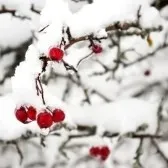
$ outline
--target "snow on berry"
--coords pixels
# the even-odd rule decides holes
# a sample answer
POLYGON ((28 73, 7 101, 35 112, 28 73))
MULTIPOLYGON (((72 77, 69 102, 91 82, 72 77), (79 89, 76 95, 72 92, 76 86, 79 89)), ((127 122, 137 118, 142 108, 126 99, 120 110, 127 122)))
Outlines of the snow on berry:
POLYGON ((65 115, 64 111, 63 111, 60 109, 55 109, 53 112, 53 120, 56 124, 56 122, 61 122, 65 119, 65 115))
POLYGON ((96 54, 97 54, 101 53, 103 49, 102 48, 100 45, 94 44, 92 47, 92 51, 96 54))
POLYGON ((49 58, 54 61, 58 61, 62 60, 62 59, 64 55, 64 54, 63 50, 57 47, 52 47, 51 49, 50 47, 49 54, 49 58))
POLYGON ((15 114, 15 115, 17 119, 18 120, 23 123, 27 123, 26 122, 28 118, 27 112, 26 112, 25 108, 21 106, 19 109, 16 109, 15 114))
POLYGON ((35 108, 31 106, 29 108, 28 106, 27 112, 28 118, 33 121, 36 120, 36 114, 37 112, 35 108))
POLYGON ((52 117, 53 116, 49 113, 45 111, 46 112, 39 113, 37 117, 37 124, 38 124, 40 128, 47 128, 51 127, 53 122, 52 117))

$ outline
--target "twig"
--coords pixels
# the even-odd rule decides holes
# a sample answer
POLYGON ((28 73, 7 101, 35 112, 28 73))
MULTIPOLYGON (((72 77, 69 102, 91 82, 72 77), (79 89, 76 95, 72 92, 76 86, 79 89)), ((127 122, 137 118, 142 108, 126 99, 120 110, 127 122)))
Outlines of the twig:
POLYGON ((46 26, 39 30, 39 32, 41 32, 45 30, 45 29, 49 27, 49 25, 46 25, 46 26))
POLYGON ((153 52, 149 53, 146 55, 142 57, 141 57, 134 61, 130 63, 126 63, 128 64, 122 62, 123 66, 126 68, 131 66, 137 63, 145 60, 149 58, 150 57, 154 56, 155 54, 163 49, 167 48, 168 46, 168 44, 163 43, 165 44, 162 45, 157 47, 153 52))
POLYGON ((91 53, 84 57, 78 61, 77 66, 78 67, 82 61, 90 57, 93 53, 92 51, 91 53))
POLYGON ((45 106, 46 104, 44 97, 44 92, 43 88, 40 77, 41 73, 40 73, 35 80, 36 86, 37 95, 39 96, 40 93, 41 95, 42 101, 45 106))
POLYGON ((20 158, 20 166, 22 164, 24 157, 22 152, 19 146, 18 142, 14 142, 13 144, 15 145, 17 151, 20 158))
POLYGON ((77 71, 73 66, 68 64, 66 61, 62 60, 62 62, 67 71, 70 70, 75 71, 73 72, 77 73, 77 71))
POLYGON ((12 15, 14 17, 18 18, 22 20, 27 19, 27 20, 31 20, 31 18, 26 16, 20 16, 16 14, 18 12, 14 9, 8 9, 4 6, 6 5, 2 5, 1 9, 0 10, 0 14, 8 13, 12 15))
POLYGON ((37 14, 40 14, 40 11, 36 9, 35 10, 34 4, 32 4, 30 10, 31 8, 31 11, 37 14))
MULTIPOLYGON (((136 28, 141 30, 141 26, 140 28, 138 23, 137 25, 137 22, 129 22, 129 23, 127 22, 123 23, 117 22, 113 24, 106 27, 105 30, 107 32, 117 30, 128 30, 130 28, 136 28)), ((71 38, 71 39, 67 45, 65 46, 65 50, 67 49, 74 44, 79 42, 89 40, 89 37, 93 36, 91 35, 93 34, 90 34, 76 38, 71 38)), ((149 32, 152 31, 159 31, 163 28, 160 26, 158 28, 154 28, 151 30, 152 29, 147 29, 145 30, 149 32)), ((103 37, 103 39, 107 39, 107 37, 103 37)))
POLYGON ((138 167, 139 168, 143 168, 143 167, 140 161, 140 158, 142 154, 143 140, 143 138, 140 138, 140 141, 138 147, 136 151, 136 155, 134 159, 135 159, 134 167, 137 168, 138 167))
POLYGON ((154 146, 161 157, 165 162, 168 167, 168 159, 161 149, 160 148, 156 141, 153 139, 151 139, 151 141, 154 146))

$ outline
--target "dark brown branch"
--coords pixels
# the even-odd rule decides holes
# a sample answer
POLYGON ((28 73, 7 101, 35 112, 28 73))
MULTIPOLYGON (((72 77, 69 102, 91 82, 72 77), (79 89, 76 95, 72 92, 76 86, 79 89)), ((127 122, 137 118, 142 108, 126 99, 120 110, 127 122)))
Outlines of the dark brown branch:
POLYGON ((16 10, 12 9, 7 9, 3 4, 0 11, 0 14, 9 13, 13 16, 17 15, 16 14, 16 10))
POLYGON ((94 89, 92 91, 91 89, 91 94, 96 94, 106 102, 108 103, 114 101, 104 95, 98 91, 94 89))
POLYGON ((49 25, 46 25, 46 26, 39 30, 39 32, 43 32, 45 29, 49 27, 49 25))
POLYGON ((32 4, 30 10, 31 8, 31 11, 37 14, 40 14, 41 11, 37 10, 34 6, 34 4, 32 4))
POLYGON ((40 73, 35 80, 36 87, 37 95, 37 96, 41 95, 42 101, 45 106, 46 103, 44 97, 44 92, 41 81, 40 77, 41 73, 40 73))
POLYGON ((77 71, 73 66, 68 64, 66 61, 62 60, 62 62, 64 66, 67 71, 71 70, 75 72, 76 74, 77 72, 77 71))
MULTIPOLYGON (((131 28, 136 28, 141 30, 142 29, 137 22, 129 22, 131 23, 126 22, 122 24, 123 23, 117 22, 105 28, 105 31, 108 32, 116 30, 127 30, 131 28)), ((91 34, 83 36, 77 38, 73 38, 68 42, 70 43, 66 45, 65 48, 66 49, 67 49, 72 45, 79 42, 89 40, 89 37, 93 35, 91 34)), ((158 31, 162 30, 162 28, 160 25, 158 28, 148 29, 145 30, 149 33, 151 31, 158 31)), ((103 39, 107 39, 107 37, 103 37, 103 39)), ((145 31, 144 29, 143 31, 145 31)))
POLYGON ((3 14, 8 13, 17 18, 24 20, 24 19, 31 20, 31 18, 26 16, 21 16, 17 15, 17 11, 14 9, 9 9, 4 6, 6 5, 2 5, 1 9, 0 10, 0 14, 3 14))

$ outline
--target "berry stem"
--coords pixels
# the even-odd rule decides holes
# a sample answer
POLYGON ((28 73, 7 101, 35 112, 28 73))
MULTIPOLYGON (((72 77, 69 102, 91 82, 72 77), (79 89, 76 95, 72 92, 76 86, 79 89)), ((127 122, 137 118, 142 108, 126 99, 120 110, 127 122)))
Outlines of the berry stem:
POLYGON ((45 106, 46 104, 44 97, 44 92, 40 78, 41 73, 40 72, 35 80, 36 80, 36 87, 38 97, 40 92, 42 100, 42 101, 45 106))
POLYGON ((77 62, 77 68, 79 66, 81 62, 89 57, 94 53, 92 51, 91 53, 79 60, 78 64, 77 62))

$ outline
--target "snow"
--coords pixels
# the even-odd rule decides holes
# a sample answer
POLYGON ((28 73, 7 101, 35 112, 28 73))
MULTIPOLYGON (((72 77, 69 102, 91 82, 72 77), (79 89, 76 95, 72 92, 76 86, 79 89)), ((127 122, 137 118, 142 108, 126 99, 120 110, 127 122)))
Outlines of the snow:
MULTIPOLYGON (((40 19, 42 28, 43 27, 49 24, 50 25, 51 23, 55 23, 62 22, 63 25, 64 22, 66 18, 67 20, 68 15, 71 15, 71 13, 69 9, 68 4, 65 0, 56 0, 58 1, 52 0, 46 0, 45 6, 42 11, 41 13, 41 17, 40 19)), ((58 29, 59 31, 59 28, 58 29)))
MULTIPOLYGON (((97 126, 98 130, 104 130, 113 133, 119 132, 121 135, 130 132, 135 132, 138 127, 146 123, 148 126, 147 130, 145 130, 145 133, 149 133, 153 134, 155 132, 157 124, 157 109, 158 103, 151 103, 136 99, 125 99, 127 100, 122 100, 112 103, 104 105, 90 107, 90 106, 83 107, 66 105, 62 103, 59 107, 66 110, 65 111, 70 117, 66 122, 70 122, 74 124, 86 126, 97 126)), ((25 125, 17 121, 13 114, 16 107, 15 101, 11 98, 11 94, 4 97, 1 97, 1 101, 0 108, 3 109, 4 115, 0 122, 1 126, 0 129, 0 139, 12 139, 20 136, 28 130, 41 132, 36 123, 34 122, 25 125), (11 125, 15 125, 12 127, 11 129, 11 125), (10 106, 7 105, 10 104, 10 106)), ((56 98, 52 95, 52 99, 50 99, 49 105, 54 104, 54 102, 58 102, 56 98)), ((99 132, 100 135, 104 132, 99 132)), ((48 95, 45 97, 48 98, 48 95)), ((34 105, 35 103, 33 98, 34 105)))
MULTIPOLYGON (((41 97, 36 95, 35 79, 41 71, 42 62, 39 60, 40 54, 44 53, 47 55, 48 48, 54 45, 58 45, 61 39, 62 26, 66 25, 70 26, 70 30, 72 30, 72 35, 74 31, 72 28, 76 28, 82 30, 83 30, 80 26, 84 26, 87 32, 94 32, 99 30, 98 35, 106 35, 105 31, 101 28, 106 25, 113 22, 120 20, 122 21, 132 19, 130 20, 135 20, 132 18, 124 18, 129 17, 130 12, 134 17, 141 2, 134 3, 134 7, 127 8, 127 5, 133 2, 130 0, 126 5, 122 5, 123 10, 122 16, 117 9, 121 6, 121 2, 124 2, 120 0, 116 3, 115 9, 112 13, 107 11, 112 9, 107 7, 111 4, 111 1, 106 1, 108 2, 102 4, 102 1, 97 1, 90 5, 86 5, 79 11, 73 14, 69 10, 67 2, 61 0, 55 1, 47 0, 44 8, 41 13, 41 25, 45 26, 49 24, 49 26, 44 33, 39 34, 39 42, 36 44, 30 46, 26 54, 25 61, 21 62, 19 66, 16 69, 14 77, 12 77, 12 81, 13 97, 17 107, 23 104, 30 104, 35 106, 39 110, 46 107, 42 104, 41 97), (92 21, 95 16, 103 5, 108 10, 104 11, 111 14, 105 18, 105 13, 101 13, 101 17, 96 20, 92 21), (81 19, 85 17, 84 12, 89 14, 94 8, 95 10, 91 16, 89 22, 85 19, 81 19), (82 24, 79 24, 79 17, 81 21, 82 20, 82 24), (78 22, 79 26, 76 26, 75 26, 78 22), (53 39, 53 32, 55 37, 53 39), (57 32, 55 33, 56 28, 57 32)), ((150 105, 150 103, 143 102, 139 100, 132 100, 118 101, 111 104, 89 107, 83 107, 85 108, 77 107, 70 109, 72 107, 64 107, 62 102, 60 101, 49 93, 47 87, 43 86, 44 88, 45 98, 47 105, 52 107, 56 106, 60 106, 66 109, 67 113, 69 113, 72 120, 75 124, 89 125, 93 126, 94 125, 98 126, 98 130, 106 130, 112 132, 119 132, 122 134, 136 131, 137 127, 145 123, 149 125, 147 132, 154 133, 156 129, 156 123, 157 117, 156 113, 157 105, 150 105), (145 107, 142 109, 136 107, 145 107), (77 114, 81 111, 80 115, 77 114), (130 119, 132 121, 130 124, 130 119)), ((77 57, 77 55, 83 55, 86 49, 82 51, 80 48, 82 54, 79 53, 77 48, 75 55, 75 47, 68 51, 66 61, 73 65, 75 60, 77 57), (74 57, 71 56, 71 50, 73 51, 74 57)), ((141 24, 145 25, 145 20, 143 24, 143 21, 146 15, 144 13, 149 8, 149 4, 142 1, 141 3, 143 10, 144 18, 142 17, 141 24)), ((150 8, 150 12, 154 13, 154 18, 159 15, 155 8, 150 8)), ((156 21, 151 18, 150 24, 156 21)), ((89 82, 86 79, 85 84, 87 86, 89 82)), ((83 36, 86 33, 82 32, 83 36)), ((75 32, 79 32, 81 31, 77 30, 75 32)), ((85 81, 85 78, 81 80, 85 81)), ((148 15, 150 13, 145 13, 148 15)))
MULTIPOLYGON (((114 4, 113 6, 114 1, 108 0, 107 0, 105 4, 104 1, 98 0, 96 0, 93 4, 89 4, 84 6, 81 10, 73 14, 71 19, 68 20, 67 23, 70 27, 73 37, 77 37, 83 34, 84 35, 88 34, 92 32, 97 32, 100 28, 104 28, 106 26, 114 23, 118 21, 124 22, 125 21, 129 22, 134 21, 136 20, 137 12, 140 6, 141 6, 141 10, 143 11, 142 16, 142 26, 146 27, 146 23, 151 24, 151 23, 156 25, 159 24, 159 13, 154 8, 150 7, 147 1, 137 1, 129 0, 125 1, 121 0, 115 1, 115 6, 114 4), (151 20, 152 22, 149 21, 146 16, 148 15, 149 17, 149 13, 150 11, 151 20), (88 21, 88 17, 86 16, 89 16, 89 23, 88 21), (83 30, 82 27, 86 27, 83 30), (102 10, 102 9, 106 9, 107 10, 102 10), (129 5, 132 4, 134 5, 129 5)), ((152 26, 154 25, 150 25, 150 27, 152 26)))
POLYGON ((11 15, 7 14, 2 14, 4 15, 0 15, 0 21, 3 22, 4 25, 2 26, 1 24, 0 29, 0 31, 3 32, 9 32, 11 33, 0 33, 0 37, 1 49, 5 48, 6 47, 15 47, 24 42, 26 40, 24 39, 29 39, 31 35, 30 26, 28 22, 29 21, 21 21, 16 18, 13 18, 11 15), (11 32, 11 27, 12 27, 12 31, 11 32), (19 29, 18 27, 19 24, 19 29), (13 38, 10 37, 12 36, 13 38), (20 38, 17 38, 18 37, 20 38))
POLYGON ((119 132, 122 134, 129 132, 132 132, 136 131, 137 127, 145 123, 149 125, 149 129, 148 127, 147 132, 149 131, 149 133, 154 133, 156 129, 156 123, 157 119, 156 114, 157 105, 155 104, 145 103, 147 102, 136 99, 130 99, 126 100, 121 100, 110 104, 102 105, 98 105, 95 107, 83 107, 83 112, 81 112, 82 117, 79 120, 78 114, 77 114, 79 110, 73 110, 71 114, 72 120, 75 120, 75 123, 83 125, 88 125, 92 126, 96 125, 99 129, 99 125, 101 128, 102 126, 104 130, 111 132, 119 132), (144 108, 141 109, 142 105, 144 108), (130 120, 132 121, 130 124, 130 120))
POLYGON ((166 6, 160 11, 162 12, 160 12, 162 17, 168 18, 168 6, 166 6))
MULTIPOLYGON (((150 53, 162 43, 168 28, 167 21, 160 17, 164 14, 160 14, 155 8, 148 6, 152 1, 142 0, 120 0, 116 1, 112 0, 106 0, 105 4, 103 0, 97 0, 92 4, 81 3, 75 10, 73 7, 74 3, 64 0, 46 0, 45 5, 41 13, 40 22, 40 26, 36 21, 40 18, 29 11, 31 3, 36 3, 35 0, 27 1, 14 0, 13 2, 0 0, 0 4, 6 3, 8 7, 15 7, 20 14, 32 17, 32 21, 27 20, 23 21, 13 18, 8 14, 2 15, 2 20, 6 20, 5 26, 0 27, 2 31, 6 30, 12 34, 0 33, 0 39, 1 48, 8 46, 18 46, 27 39, 31 37, 31 30, 37 31, 45 26, 50 25, 42 32, 37 34, 38 41, 29 46, 25 56, 25 60, 18 65, 14 75, 11 79, 12 93, 8 94, 0 98, 0 113, 4 113, 0 119, 0 139, 5 140, 12 140, 18 138, 29 130, 39 134, 47 135, 49 130, 41 130, 35 121, 28 124, 23 124, 17 121, 14 114, 15 108, 24 105, 33 105, 39 112, 48 106, 52 109, 56 108, 60 108, 64 110, 66 114, 64 123, 74 130, 70 131, 63 128, 59 130, 61 137, 48 136, 46 143, 47 147, 43 151, 45 154, 44 159, 47 164, 47 167, 51 167, 55 160, 60 160, 55 157, 60 154, 59 148, 63 142, 67 140, 68 136, 80 133, 76 129, 76 125, 89 126, 97 126, 96 135, 88 137, 72 139, 68 145, 79 145, 84 142, 85 146, 79 149, 75 149, 77 154, 81 157, 87 156, 89 147, 96 145, 108 145, 112 152, 107 161, 103 163, 95 160, 96 163, 90 163, 91 167, 98 167, 98 164, 107 168, 118 167, 131 167, 139 141, 129 138, 121 139, 125 134, 131 132, 136 132, 138 127, 147 124, 148 128, 140 133, 144 133, 155 134, 157 127, 157 111, 160 100, 160 95, 156 94, 147 99, 131 98, 136 92, 157 81, 162 82, 167 78, 167 59, 165 56, 167 51, 157 53, 158 58, 153 60, 149 59, 148 62, 143 62, 127 68, 120 67, 116 73, 116 77, 123 80, 119 82, 114 80, 106 81, 110 74, 97 77, 90 77, 89 75, 94 72, 103 71, 103 67, 94 60, 102 61, 106 66, 115 67, 113 60, 116 58, 117 48, 109 49, 110 40, 106 40, 101 43, 104 52, 98 55, 92 54, 88 59, 84 60, 78 68, 82 83, 85 88, 88 88, 89 95, 94 89, 114 101, 109 103, 105 103, 96 96, 91 98, 92 105, 87 105, 81 106, 80 103, 84 98, 81 87, 71 86, 69 98, 66 103, 61 100, 63 91, 66 88, 67 80, 63 78, 57 82, 57 78, 53 80, 47 85, 43 84, 44 94, 46 105, 43 104, 41 96, 37 96, 36 92, 35 79, 41 71, 42 63, 38 58, 43 54, 47 55, 50 47, 59 45, 62 37, 62 28, 69 26, 73 37, 79 37, 92 33, 97 37, 106 37, 105 27, 118 21, 125 22, 130 22, 135 21, 138 8, 141 4, 141 12, 140 25, 144 28, 156 27, 163 24, 164 30, 160 33, 150 33, 153 43, 153 47, 149 47, 145 39, 136 36, 123 38, 121 40, 121 47, 122 51, 133 48, 139 53, 143 55, 150 53), (101 138, 105 131, 112 133, 119 133, 119 136, 113 139, 101 138), (152 70, 152 75, 148 77, 143 76, 143 72, 147 69, 152 70), (111 160, 122 163, 117 167, 111 160), (11 33, 11 25, 15 27, 11 33), (16 27, 22 22, 18 30, 16 27), (12 18, 12 23, 8 22, 12 18), (11 36, 15 37, 11 41, 11 36)), ((88 46, 89 42, 81 42, 74 45, 65 51, 65 60, 71 65, 76 66, 79 60, 91 52, 88 46)), ((58 73, 67 75, 62 63, 49 63, 46 74, 48 76, 51 69, 58 73)), ((155 159, 157 166, 161 163, 153 152, 148 154, 144 154, 143 163, 150 167, 155 159), (149 161, 144 161, 147 155, 149 155, 149 161)), ((5 57, 4 61, 0 62, 2 71, 13 63, 13 59, 14 53, 5 57)), ((126 56, 127 61, 133 61, 142 56, 129 51, 126 56)), ((73 167, 78 158, 70 149, 70 160, 68 166, 73 167)), ((37 2, 36 7, 41 8, 45 1, 37 2)), ((161 144, 162 150, 167 149, 167 142, 161 144)), ((147 141, 143 148, 148 149, 150 145, 147 141)), ((86 167, 84 164, 79 167, 86 167)), ((8 85, 5 84, 8 91, 8 85)), ((0 78, 4 78, 2 74, 0 78)), ((65 37, 66 42, 68 37, 65 37)))

